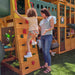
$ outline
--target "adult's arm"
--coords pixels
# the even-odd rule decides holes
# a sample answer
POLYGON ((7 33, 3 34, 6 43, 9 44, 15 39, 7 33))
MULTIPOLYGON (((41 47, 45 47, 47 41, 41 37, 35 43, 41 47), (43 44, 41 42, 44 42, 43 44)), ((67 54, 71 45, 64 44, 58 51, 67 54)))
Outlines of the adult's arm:
POLYGON ((54 19, 52 17, 50 21, 50 25, 51 27, 50 28, 46 30, 46 32, 50 31, 54 29, 54 19))

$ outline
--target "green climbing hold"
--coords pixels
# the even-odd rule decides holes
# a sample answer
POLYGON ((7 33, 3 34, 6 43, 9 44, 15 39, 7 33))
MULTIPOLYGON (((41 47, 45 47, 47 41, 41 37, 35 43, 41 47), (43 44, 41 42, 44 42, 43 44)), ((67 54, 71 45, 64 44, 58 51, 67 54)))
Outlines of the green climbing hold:
POLYGON ((24 58, 24 61, 27 61, 27 58, 24 58))
POLYGON ((19 37, 24 38, 24 36, 22 35, 19 37))
POLYGON ((25 44, 22 44, 22 46, 25 46, 25 44))
POLYGON ((33 48, 35 48, 35 45, 32 45, 33 48))
POLYGON ((31 54, 34 55, 36 55, 36 53, 31 54))

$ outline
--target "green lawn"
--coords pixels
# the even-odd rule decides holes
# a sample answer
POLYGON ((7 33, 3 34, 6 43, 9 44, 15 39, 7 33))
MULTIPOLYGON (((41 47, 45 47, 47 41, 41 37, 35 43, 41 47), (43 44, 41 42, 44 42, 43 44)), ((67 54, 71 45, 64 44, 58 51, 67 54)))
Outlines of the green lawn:
MULTIPOLYGON (((42 72, 46 69, 40 69, 29 74, 26 75, 75 75, 75 50, 73 50, 59 55, 57 54, 56 56, 52 57, 52 66, 51 67, 52 71, 49 73, 45 74, 42 72)), ((10 70, 6 68, 7 69, 2 68, 2 75, 11 75, 9 74, 14 75, 19 75, 10 70), (8 71, 7 72, 7 70, 8 70, 8 71)), ((45 63, 44 62, 43 55, 40 53, 39 53, 41 65, 45 63)))

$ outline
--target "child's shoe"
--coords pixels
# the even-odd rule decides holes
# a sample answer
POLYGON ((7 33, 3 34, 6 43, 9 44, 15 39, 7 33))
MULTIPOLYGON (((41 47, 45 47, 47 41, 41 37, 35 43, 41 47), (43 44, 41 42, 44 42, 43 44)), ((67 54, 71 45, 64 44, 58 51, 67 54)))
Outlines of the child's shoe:
POLYGON ((38 42, 35 42, 35 46, 37 43, 38 42))
POLYGON ((51 52, 51 55, 54 56, 55 56, 56 52, 51 52))
POLYGON ((32 53, 31 52, 27 52, 27 55, 24 55, 25 59, 26 58, 32 57, 32 53))
POLYGON ((36 45, 37 43, 37 41, 36 43, 33 39, 32 41, 32 45, 36 45))

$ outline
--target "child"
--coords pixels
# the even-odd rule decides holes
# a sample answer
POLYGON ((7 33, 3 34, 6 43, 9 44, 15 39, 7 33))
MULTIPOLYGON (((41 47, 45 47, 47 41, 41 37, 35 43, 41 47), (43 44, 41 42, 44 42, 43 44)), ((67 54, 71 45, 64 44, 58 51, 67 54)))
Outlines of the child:
POLYGON ((25 58, 32 57, 32 54, 30 50, 30 44, 29 46, 31 38, 33 40, 32 43, 37 44, 35 41, 36 36, 37 38, 38 32, 38 27, 37 14, 36 10, 33 8, 31 8, 27 10, 27 15, 26 13, 27 17, 24 17, 20 15, 17 11, 15 11, 18 16, 26 20, 28 20, 29 24, 29 30, 27 40, 27 46, 28 50, 27 55, 24 55, 25 58))
POLYGON ((39 33, 37 40, 38 49, 39 49, 42 54, 42 52, 41 41, 41 35, 39 33))

